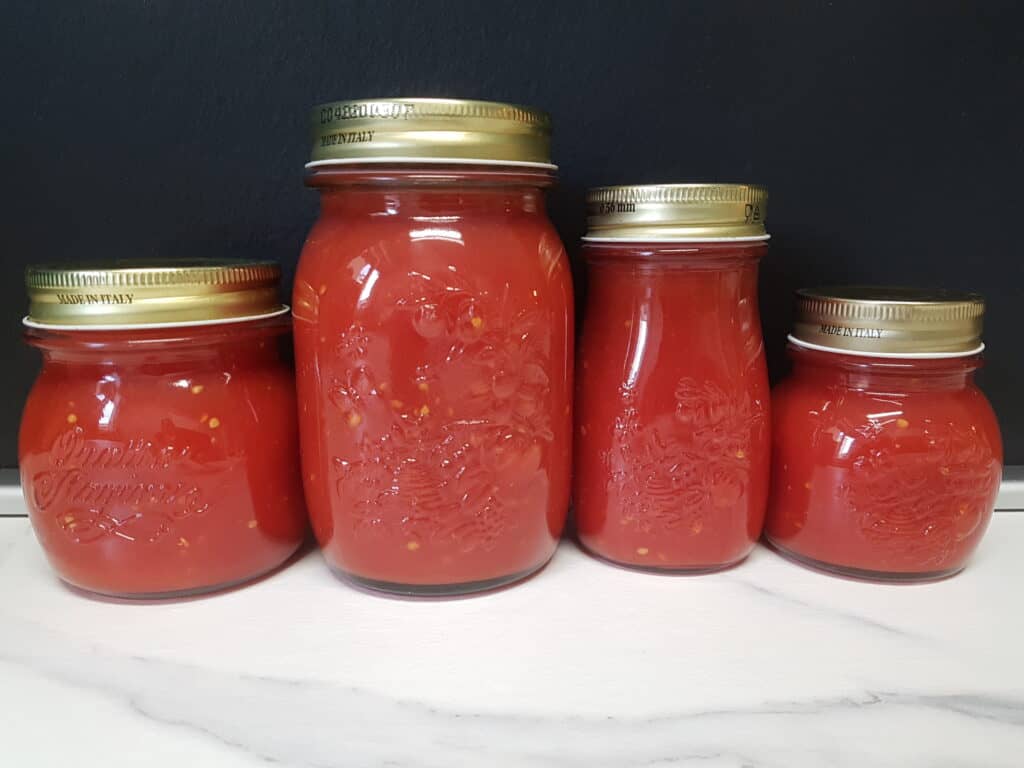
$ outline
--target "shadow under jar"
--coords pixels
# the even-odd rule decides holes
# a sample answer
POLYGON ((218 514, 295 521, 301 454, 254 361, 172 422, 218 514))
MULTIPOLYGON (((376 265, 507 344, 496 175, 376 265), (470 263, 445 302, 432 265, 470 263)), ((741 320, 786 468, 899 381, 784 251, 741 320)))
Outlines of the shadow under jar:
POLYGON ((541 568, 554 552, 567 512, 571 450, 572 286, 564 249, 545 212, 544 189, 553 182, 547 115, 528 109, 484 102, 413 99, 396 102, 343 102, 314 109, 314 129, 319 134, 306 183, 320 191, 321 211, 302 252, 295 285, 294 310, 304 481, 314 529, 330 568, 353 583, 376 590, 409 595, 441 595, 477 592, 515 581, 541 568), (354 134, 371 137, 360 143, 335 143, 333 137, 354 134))
POLYGON ((22 485, 34 530, 56 572, 65 581, 84 590, 115 597, 146 598, 186 596, 240 584, 278 567, 299 548, 307 530, 302 498, 293 374, 282 349, 289 327, 286 308, 277 303, 278 266, 260 262, 185 262, 172 265, 30 268, 26 277, 32 306, 25 321, 27 342, 41 350, 44 364, 25 405, 18 441, 22 485))
POLYGON ((768 383, 757 301, 757 264, 767 251, 764 223, 766 198, 763 188, 741 185, 691 184, 596 189, 588 195, 589 228, 584 247, 588 268, 587 306, 577 369, 574 504, 579 540, 592 554, 621 565, 661 571, 686 572, 714 571, 737 563, 748 555, 760 535, 766 502, 769 465, 768 383))
POLYGON ((988 527, 1001 477, 1002 449, 998 425, 988 401, 972 380, 982 361, 980 336, 984 302, 976 295, 899 288, 843 287, 799 291, 798 320, 788 347, 794 370, 773 392, 773 477, 765 536, 781 552, 802 563, 842 575, 892 581, 922 581, 951 575, 962 569, 988 527))

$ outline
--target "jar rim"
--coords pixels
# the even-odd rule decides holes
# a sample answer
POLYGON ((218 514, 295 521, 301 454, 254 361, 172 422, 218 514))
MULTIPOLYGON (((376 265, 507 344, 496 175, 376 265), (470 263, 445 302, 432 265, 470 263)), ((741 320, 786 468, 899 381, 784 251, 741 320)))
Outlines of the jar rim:
POLYGON ((283 305, 269 312, 245 316, 169 322, 146 323, 76 324, 49 323, 36 321, 27 315, 22 318, 22 325, 33 330, 75 332, 112 331, 138 331, 213 326, 240 323, 251 323, 280 317, 290 312, 290 306, 283 305))
POLYGON ((985 343, 980 343, 974 348, 967 350, 947 352, 887 352, 854 350, 827 346, 801 340, 792 334, 788 334, 787 341, 795 347, 825 353, 865 358, 872 358, 888 360, 898 359, 919 360, 933 360, 967 358, 981 354, 985 348, 985 343))
POLYGON ((545 188, 557 184, 557 166, 500 163, 462 162, 422 162, 416 158, 388 163, 379 163, 366 161, 337 163, 329 162, 308 165, 304 182, 310 188, 357 185, 372 186, 405 185, 440 186, 460 184, 491 186, 527 186, 545 188))
POLYGON ((371 158, 360 157, 317 160, 308 162, 304 166, 307 170, 326 167, 337 166, 368 165, 372 166, 389 165, 459 165, 493 167, 525 168, 552 171, 557 171, 559 167, 555 164, 529 161, 480 159, 449 157, 423 158, 412 156, 384 156, 371 158))
POLYGON ((764 242, 770 240, 770 234, 745 236, 691 237, 682 236, 672 237, 640 237, 586 236, 580 239, 584 243, 593 243, 600 244, 605 243, 614 244, 619 243, 628 244, 641 243, 661 244, 684 243, 714 243, 721 242, 725 243, 742 242, 764 242))

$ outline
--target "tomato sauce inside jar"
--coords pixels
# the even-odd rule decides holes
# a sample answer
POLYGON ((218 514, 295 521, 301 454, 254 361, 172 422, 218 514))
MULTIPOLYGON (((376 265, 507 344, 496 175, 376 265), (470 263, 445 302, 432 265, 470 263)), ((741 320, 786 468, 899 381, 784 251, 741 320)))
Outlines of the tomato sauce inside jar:
POLYGON ((972 380, 981 363, 980 326, 984 303, 977 296, 908 289, 840 288, 800 292, 799 321, 789 346, 794 371, 773 392, 773 477, 765 536, 775 547, 792 558, 827 571, 879 580, 914 581, 948 576, 962 569, 982 538, 992 514, 1001 474, 1002 450, 999 429, 990 404, 972 380))
MULTIPOLYGON (((512 582, 541 568, 554 552, 568 506, 571 421, 572 290, 566 255, 545 211, 543 190, 552 182, 552 166, 547 164, 546 118, 541 113, 485 103, 413 101, 414 114, 397 125, 392 118, 364 117, 377 140, 401 128, 390 143, 408 141, 405 161, 373 156, 375 146, 342 145, 337 154, 311 162, 308 183, 320 191, 321 211, 303 250, 295 285, 295 328, 304 478, 314 529, 330 567, 349 581, 373 589, 416 596, 470 593, 512 582), (443 161, 433 156, 440 133, 452 136, 455 143, 444 150, 468 155, 443 161)), ((380 114, 353 103, 315 111, 316 124, 326 114, 380 114)))
POLYGON ((574 505, 579 539, 586 549, 617 564, 653 570, 689 572, 715 570, 743 560, 760 536, 767 493, 769 454, 768 384, 757 302, 757 264, 767 249, 763 225, 766 196, 761 188, 738 185, 667 185, 601 189, 590 193, 591 229, 585 242, 589 291, 577 372, 574 505))
POLYGON ((300 481, 293 374, 282 349, 290 325, 275 299, 279 270, 271 264, 198 263, 161 267, 95 269, 31 269, 28 280, 33 303, 25 338, 43 353, 43 367, 25 404, 19 438, 19 461, 23 489, 35 532, 58 576, 78 588, 117 597, 171 597, 200 593, 245 582, 282 564, 300 545, 307 530, 300 481))

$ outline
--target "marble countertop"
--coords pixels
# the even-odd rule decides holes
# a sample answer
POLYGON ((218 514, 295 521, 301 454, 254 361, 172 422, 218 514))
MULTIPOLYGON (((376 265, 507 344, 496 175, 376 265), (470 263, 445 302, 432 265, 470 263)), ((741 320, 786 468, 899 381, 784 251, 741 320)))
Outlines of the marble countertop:
MULTIPOLYGON (((0 516, 0 764, 23 768, 64 765, 118 767, 375 766, 456 768, 485 766, 595 768, 618 766, 729 768, 968 766, 1021 766, 1024 752, 1024 615, 1019 591, 1024 583, 1024 513, 999 512, 972 565, 958 578, 922 586, 884 586, 830 578, 792 565, 762 547, 733 571, 701 577, 663 577, 629 572, 597 563, 565 541, 548 569, 520 586, 472 599, 412 603, 362 594, 336 581, 313 550, 288 568, 252 586, 210 597, 165 604, 126 604, 88 599, 69 591, 51 574, 25 518, 0 516)), ((20 504, 14 494, 2 494, 0 505, 20 504)))

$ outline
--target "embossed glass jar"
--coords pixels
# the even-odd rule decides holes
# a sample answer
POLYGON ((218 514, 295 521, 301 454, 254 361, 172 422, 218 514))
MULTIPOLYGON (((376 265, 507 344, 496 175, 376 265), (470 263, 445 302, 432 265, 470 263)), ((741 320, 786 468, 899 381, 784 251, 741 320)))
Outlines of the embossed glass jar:
POLYGON ((584 249, 589 271, 587 305, 577 371, 574 504, 579 538, 585 549, 617 564, 662 571, 708 571, 730 566, 747 556, 760 534, 766 501, 769 464, 768 385, 757 299, 757 264, 767 249, 764 225, 766 196, 763 188, 741 185, 693 184, 594 189, 589 195, 590 225, 584 249))
POLYGON ((170 265, 29 269, 27 280, 32 306, 25 321, 27 341, 42 351, 43 366, 24 408, 19 439, 20 475, 32 525, 55 571, 67 582, 82 589, 118 597, 170 597, 200 593, 244 582, 279 566, 298 548, 307 532, 298 459, 297 415, 292 370, 281 348, 288 331, 287 308, 277 304, 279 269, 268 263, 193 262, 170 265))
POLYGON ((542 567, 554 552, 567 510, 571 449, 572 288, 565 252, 546 214, 543 191, 552 181, 546 116, 533 110, 483 102, 408 100, 397 102, 351 102, 328 105, 314 110, 315 149, 306 183, 320 191, 322 209, 303 250, 295 284, 294 311, 304 483, 314 529, 330 567, 348 580, 372 589, 412 595, 453 594, 483 590, 516 580, 542 567))
POLYGON ((984 301, 976 295, 910 289, 846 287, 799 291, 798 320, 788 347, 794 370, 773 392, 773 472, 765 535, 776 548, 798 561, 835 573, 884 580, 911 581, 939 578, 958 572, 978 545, 991 517, 1001 476, 1002 448, 998 425, 990 405, 972 379, 982 363, 980 338, 984 301))

